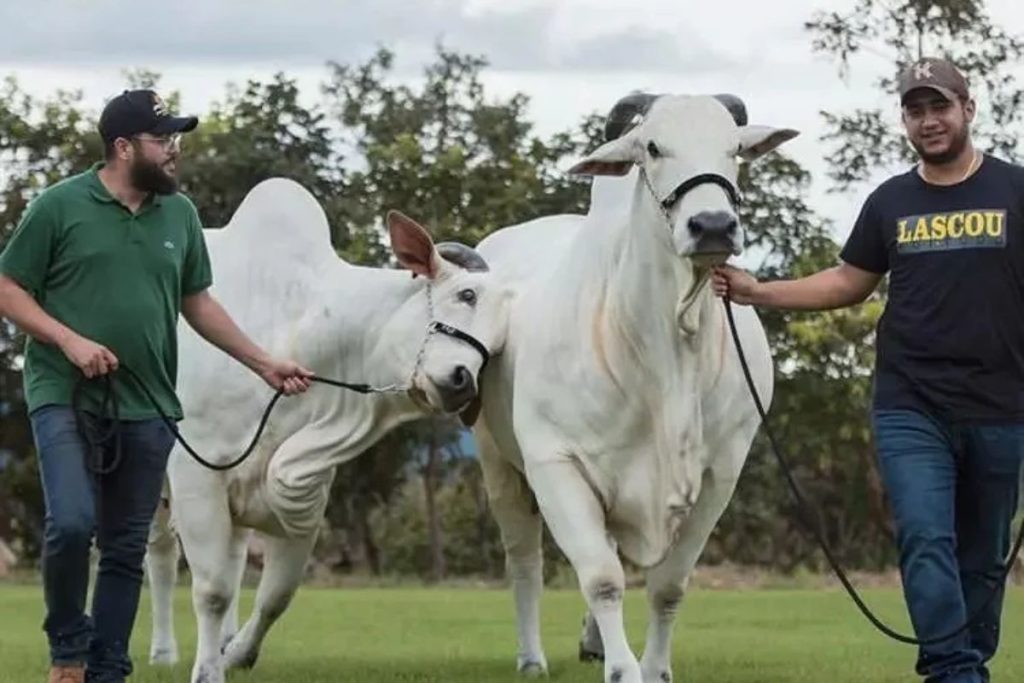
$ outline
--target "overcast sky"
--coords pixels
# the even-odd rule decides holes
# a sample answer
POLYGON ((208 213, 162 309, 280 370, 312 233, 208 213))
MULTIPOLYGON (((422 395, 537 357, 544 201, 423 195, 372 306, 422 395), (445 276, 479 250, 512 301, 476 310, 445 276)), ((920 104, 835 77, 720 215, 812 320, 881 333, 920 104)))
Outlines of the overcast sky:
MULTIPOLYGON (((283 71, 298 78, 312 99, 328 60, 358 63, 382 45, 396 51, 402 71, 411 79, 432 58, 435 44, 486 56, 491 62, 483 80, 493 96, 523 92, 531 97, 530 115, 542 135, 570 127, 591 111, 604 111, 622 95, 637 88, 663 92, 734 92, 746 99, 752 122, 799 128, 803 134, 784 148, 816 175, 811 204, 836 223, 836 239, 844 239, 869 186, 843 196, 826 196, 819 110, 842 111, 857 106, 884 106, 896 126, 896 105, 873 90, 871 81, 891 63, 882 55, 867 55, 847 82, 839 79, 834 63, 812 53, 803 23, 821 9, 853 7, 852 0, 426 0, 178 0, 172 3, 134 0, 41 0, 0 2, 0 75, 14 74, 31 93, 48 94, 59 88, 82 88, 89 106, 98 110, 105 98, 123 87, 123 69, 148 68, 162 73, 161 89, 181 91, 184 108, 201 113, 213 100, 222 98, 226 83, 283 71)), ((1024 4, 1016 0, 987 0, 988 11, 1005 31, 1024 35, 1024 4)))

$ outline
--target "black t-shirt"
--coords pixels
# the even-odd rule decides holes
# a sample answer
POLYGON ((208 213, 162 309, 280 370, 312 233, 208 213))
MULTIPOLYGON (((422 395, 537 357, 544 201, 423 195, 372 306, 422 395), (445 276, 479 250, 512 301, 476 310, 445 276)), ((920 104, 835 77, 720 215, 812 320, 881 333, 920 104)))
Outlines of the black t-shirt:
POLYGON ((952 187, 928 184, 913 170, 887 180, 870 195, 840 256, 848 264, 875 273, 890 273, 888 303, 878 326, 874 405, 880 409, 916 409, 953 421, 1024 421, 1024 198, 1024 168, 987 155, 975 175, 952 187))

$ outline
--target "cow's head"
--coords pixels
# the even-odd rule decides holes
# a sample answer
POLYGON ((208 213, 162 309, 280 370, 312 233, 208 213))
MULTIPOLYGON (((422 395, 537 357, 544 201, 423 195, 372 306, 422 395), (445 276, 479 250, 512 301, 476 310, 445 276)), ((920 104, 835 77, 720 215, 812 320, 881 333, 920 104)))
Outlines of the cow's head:
POLYGON ((424 281, 423 295, 415 297, 399 310, 395 319, 389 323, 387 331, 392 343, 401 343, 405 347, 399 355, 408 359, 409 353, 421 355, 411 391, 413 398, 431 411, 452 414, 465 410, 477 397, 480 373, 486 358, 471 342, 457 335, 434 332, 423 345, 428 317, 471 336, 493 354, 500 352, 505 343, 511 290, 499 283, 480 254, 471 248, 455 242, 435 244, 426 230, 412 219, 393 210, 387 216, 392 248, 399 263, 424 281))
POLYGON ((743 249, 744 238, 737 212, 737 159, 754 160, 797 135, 797 131, 747 124, 745 105, 733 95, 681 96, 634 94, 621 99, 610 112, 606 123, 605 136, 608 141, 572 168, 570 172, 583 175, 625 175, 635 166, 639 167, 639 191, 642 198, 643 221, 667 231, 676 254, 704 264, 720 263, 743 249))

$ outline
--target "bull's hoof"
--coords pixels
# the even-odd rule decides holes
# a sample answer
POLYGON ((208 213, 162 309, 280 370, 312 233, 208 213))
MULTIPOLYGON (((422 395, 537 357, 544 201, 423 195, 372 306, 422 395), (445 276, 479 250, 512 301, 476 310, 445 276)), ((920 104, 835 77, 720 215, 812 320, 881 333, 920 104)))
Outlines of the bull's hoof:
POLYGON ((151 651, 149 660, 151 665, 160 666, 172 666, 178 663, 179 656, 176 648, 159 648, 151 651))
POLYGON ((192 683, 225 683, 225 678, 223 672, 219 667, 211 665, 199 666, 192 678, 192 683))
POLYGON ((251 650, 243 649, 235 639, 228 643, 223 650, 223 658, 225 669, 239 669, 248 670, 253 668, 257 661, 259 652, 251 650))
POLYGON ((542 662, 532 661, 520 663, 518 669, 518 673, 525 678, 539 678, 548 676, 548 672, 546 664, 542 662))
POLYGON ((597 623, 589 612, 584 615, 582 622, 582 630, 579 642, 579 650, 578 654, 580 662, 603 662, 605 658, 602 638, 597 623))
POLYGON ((599 662, 604 662, 604 653, 595 651, 586 647, 583 642, 580 641, 578 655, 580 662, 588 663, 599 662))
POLYGON ((643 680, 646 682, 657 683, 673 683, 673 678, 671 672, 664 670, 656 672, 644 672, 644 676, 643 680))

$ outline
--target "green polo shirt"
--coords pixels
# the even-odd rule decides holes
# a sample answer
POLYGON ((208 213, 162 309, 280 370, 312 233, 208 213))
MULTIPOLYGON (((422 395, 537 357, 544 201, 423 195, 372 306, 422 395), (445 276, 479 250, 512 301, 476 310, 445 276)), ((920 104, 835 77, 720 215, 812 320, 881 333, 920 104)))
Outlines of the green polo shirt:
MULTIPOLYGON (((109 348, 124 366, 129 367, 140 377, 167 415, 180 420, 182 413, 175 391, 177 368, 177 324, 182 298, 208 288, 212 282, 211 266, 196 208, 185 195, 151 196, 135 215, 108 192, 96 173, 104 164, 98 163, 88 171, 51 186, 31 202, 0 259, 0 272, 20 284, 52 316, 78 333, 109 348)), ((48 404, 70 405, 73 385, 82 375, 57 347, 29 339, 25 354, 24 381, 29 411, 48 404)), ((122 419, 144 419, 158 416, 150 400, 123 371, 114 375, 122 419)), ((98 410, 98 388, 83 397, 84 408, 98 410)))

